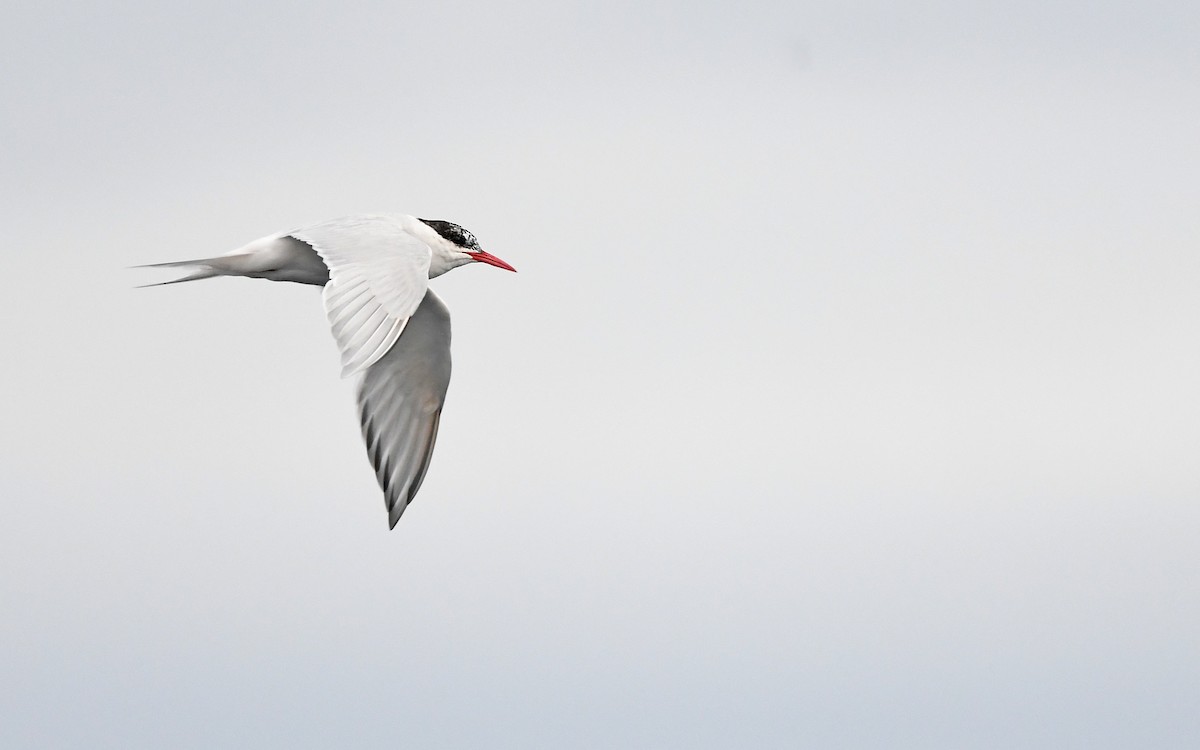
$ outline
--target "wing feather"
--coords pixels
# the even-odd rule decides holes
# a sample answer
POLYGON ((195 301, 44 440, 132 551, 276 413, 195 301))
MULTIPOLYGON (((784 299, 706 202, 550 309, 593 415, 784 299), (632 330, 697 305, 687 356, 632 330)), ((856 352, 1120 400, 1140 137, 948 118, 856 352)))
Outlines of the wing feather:
POLYGON ((403 336, 365 371, 358 388, 358 400, 363 437, 380 486, 383 490, 391 527, 395 525, 420 488, 429 466, 450 377, 450 321, 448 309, 430 289, 409 319, 403 336))
POLYGON ((340 218, 294 231, 288 235, 310 245, 329 269, 330 281, 324 286, 323 299, 327 317, 340 350, 343 378, 368 368, 386 354, 398 340, 408 319, 420 305, 427 288, 430 259, 430 248, 405 230, 401 216, 373 215, 340 218))

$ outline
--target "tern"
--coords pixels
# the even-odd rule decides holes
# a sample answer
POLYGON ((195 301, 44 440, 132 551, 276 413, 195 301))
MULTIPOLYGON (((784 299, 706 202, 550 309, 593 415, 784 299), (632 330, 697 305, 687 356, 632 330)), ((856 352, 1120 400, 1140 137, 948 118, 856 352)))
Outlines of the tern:
POLYGON ((396 214, 343 217, 258 239, 225 255, 203 259, 152 264, 144 267, 192 267, 188 275, 148 287, 222 276, 240 276, 321 286, 325 312, 340 352, 343 378, 361 373, 356 394, 363 438, 385 500, 390 528, 394 527, 418 491, 429 467, 451 373, 449 311, 428 286, 429 280, 468 263, 483 263, 514 272, 513 266, 483 250, 474 236, 456 223, 396 214))

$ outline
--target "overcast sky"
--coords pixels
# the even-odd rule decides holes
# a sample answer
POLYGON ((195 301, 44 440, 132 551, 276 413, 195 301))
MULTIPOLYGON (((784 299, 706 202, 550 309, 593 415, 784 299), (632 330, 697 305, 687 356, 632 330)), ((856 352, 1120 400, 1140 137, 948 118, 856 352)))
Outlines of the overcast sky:
POLYGON ((31 748, 1088 748, 1200 747, 1200 469, 1200 45, 1200 6, 1193 2, 1079 2, 467 3, 27 3, 1 12, 0 191, 6 276, 0 441, 0 746, 31 748), (394 210, 461 223, 521 273, 470 266, 433 282, 454 315, 454 370, 436 454, 420 496, 391 533, 315 288, 238 279, 134 290, 163 276, 130 265, 219 254, 263 235, 345 213, 394 210))

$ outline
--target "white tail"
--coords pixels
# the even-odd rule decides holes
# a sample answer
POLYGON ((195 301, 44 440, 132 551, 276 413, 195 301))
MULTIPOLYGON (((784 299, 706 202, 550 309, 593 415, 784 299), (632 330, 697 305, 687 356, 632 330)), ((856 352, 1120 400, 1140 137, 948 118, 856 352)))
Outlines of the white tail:
POLYGON ((212 258, 150 264, 135 266, 135 268, 155 268, 196 267, 191 273, 179 278, 163 282, 141 285, 136 288, 141 288, 172 284, 227 275, 243 275, 239 266, 244 265, 244 256, 220 256, 212 258))
POLYGON ((137 268, 157 268, 190 267, 194 269, 190 274, 173 280, 142 286, 155 286, 222 276, 240 276, 318 285, 324 285, 329 279, 328 270, 318 255, 307 243, 290 236, 273 235, 256 241, 228 254, 210 258, 143 265, 137 268))

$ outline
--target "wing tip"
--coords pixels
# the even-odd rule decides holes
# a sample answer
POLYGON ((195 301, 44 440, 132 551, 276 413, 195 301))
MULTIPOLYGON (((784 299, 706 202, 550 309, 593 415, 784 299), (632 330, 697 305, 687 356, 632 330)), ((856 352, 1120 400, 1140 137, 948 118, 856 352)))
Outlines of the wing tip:
POLYGON ((407 503, 403 504, 398 503, 389 510, 389 530, 394 530, 405 510, 407 506, 407 503))

